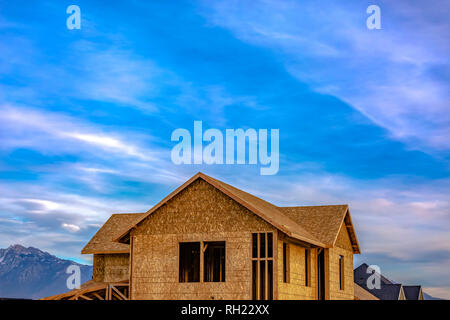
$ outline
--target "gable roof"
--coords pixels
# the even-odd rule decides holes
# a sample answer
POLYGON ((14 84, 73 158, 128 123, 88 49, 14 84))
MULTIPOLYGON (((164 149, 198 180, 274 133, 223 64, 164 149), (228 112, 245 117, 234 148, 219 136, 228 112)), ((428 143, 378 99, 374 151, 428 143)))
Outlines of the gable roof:
POLYGON ((144 214, 137 219, 135 223, 117 237, 115 241, 126 242, 130 231, 146 218, 192 183, 198 179, 202 179, 236 201, 243 206, 290 237, 315 245, 322 247, 332 247, 337 237, 342 222, 348 217, 348 226, 346 221, 346 226, 352 230, 351 236, 353 248, 355 253, 360 253, 359 246, 357 242, 349 214, 347 205, 339 206, 299 207, 278 207, 266 201, 223 182, 215 179, 199 172, 179 187, 144 214), (313 218, 307 218, 310 212, 313 218), (332 226, 333 222, 337 224, 332 226))
POLYGON ((403 288, 406 300, 419 300, 421 299, 420 295, 422 290, 420 285, 416 285, 418 286, 403 286, 403 288))
MULTIPOLYGON (((367 270, 369 266, 365 263, 362 263, 361 265, 354 269, 354 282, 359 284, 361 285, 367 283, 367 279, 374 273, 367 273, 367 270)), ((386 284, 395 284, 393 281, 380 274, 380 279, 381 283, 386 284)))
POLYGON ((285 207, 279 207, 283 213, 287 215, 299 224, 306 228, 310 232, 320 241, 324 243, 328 247, 333 247, 337 239, 341 227, 344 223, 350 238, 354 253, 360 253, 359 243, 358 243, 349 211, 348 205, 327 205, 325 206, 307 206, 285 207))
POLYGON ((81 253, 84 254, 116 253, 129 253, 129 245, 114 241, 118 236, 130 227, 134 225, 136 222, 144 213, 128 213, 126 214, 113 214, 97 232, 84 248, 82 249, 81 253))
POLYGON ((380 288, 369 289, 367 285, 367 281, 369 277, 373 275, 373 272, 367 273, 368 266, 365 262, 358 267, 354 269, 354 282, 367 291, 381 300, 399 300, 405 293, 401 284, 397 284, 380 274, 380 288))
POLYGON ((377 297, 381 300, 400 300, 401 295, 402 291, 402 285, 400 284, 381 284, 381 288, 379 289, 373 289, 368 291, 377 297))

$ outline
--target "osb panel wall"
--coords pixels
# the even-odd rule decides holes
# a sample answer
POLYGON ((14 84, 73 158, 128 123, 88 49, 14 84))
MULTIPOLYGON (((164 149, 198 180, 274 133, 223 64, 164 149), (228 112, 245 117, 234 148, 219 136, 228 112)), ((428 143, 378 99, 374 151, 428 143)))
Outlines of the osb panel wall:
POLYGON ((345 226, 345 224, 344 222, 341 226, 341 228, 336 240, 335 246, 337 247, 351 251, 352 251, 352 247, 350 238, 347 230, 345 226))
POLYGON ((129 254, 94 254, 93 269, 93 280, 103 282, 116 282, 124 280, 128 280, 129 276, 129 254))
POLYGON ((345 224, 343 224, 337 238, 335 247, 329 249, 329 299, 334 300, 345 300, 349 299, 353 301, 354 297, 353 260, 353 253, 349 236, 345 224), (339 255, 344 256, 344 290, 340 290, 339 283, 339 255))
POLYGON ((100 254, 94 254, 93 259, 93 279, 94 281, 103 282, 104 274, 104 255, 100 254))
POLYGON ((273 227, 227 196, 202 180, 197 180, 146 219, 132 232, 133 242, 132 250, 133 254, 132 273, 132 299, 250 299, 251 287, 251 266, 250 262, 251 240, 251 232, 268 231, 276 231, 273 227), (178 267, 179 242, 190 241, 226 241, 226 278, 224 283, 178 283, 178 267))
POLYGON ((280 300, 312 300, 316 299, 316 287, 317 283, 316 266, 316 250, 310 249, 310 285, 305 287, 305 248, 299 246, 291 243, 289 244, 290 276, 289 283, 283 282, 283 241, 279 239, 278 244, 278 294, 280 300))

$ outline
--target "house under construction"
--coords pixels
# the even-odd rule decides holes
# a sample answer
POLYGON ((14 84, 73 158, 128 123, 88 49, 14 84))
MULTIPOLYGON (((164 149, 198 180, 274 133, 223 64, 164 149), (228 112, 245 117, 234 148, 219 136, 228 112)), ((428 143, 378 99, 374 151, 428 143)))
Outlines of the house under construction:
POLYGON ((52 299, 118 299, 122 300, 135 299, 252 299, 259 300, 282 299, 354 299, 353 255, 361 253, 348 206, 343 205, 280 207, 199 172, 145 213, 113 214, 82 250, 82 254, 93 254, 93 279, 83 284, 80 289, 47 298, 52 299))

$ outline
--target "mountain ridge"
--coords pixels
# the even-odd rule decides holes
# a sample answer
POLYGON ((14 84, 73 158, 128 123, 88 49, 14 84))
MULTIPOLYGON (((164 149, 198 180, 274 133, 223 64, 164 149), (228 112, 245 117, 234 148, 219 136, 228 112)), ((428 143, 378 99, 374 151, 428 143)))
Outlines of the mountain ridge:
POLYGON ((92 266, 80 264, 73 261, 59 258, 49 253, 33 247, 25 247, 19 244, 14 244, 5 249, 0 249, 0 298, 10 298, 39 299, 44 297, 69 291, 66 285, 66 280, 70 275, 66 273, 67 266, 76 265, 80 267, 82 283, 92 278, 92 266))

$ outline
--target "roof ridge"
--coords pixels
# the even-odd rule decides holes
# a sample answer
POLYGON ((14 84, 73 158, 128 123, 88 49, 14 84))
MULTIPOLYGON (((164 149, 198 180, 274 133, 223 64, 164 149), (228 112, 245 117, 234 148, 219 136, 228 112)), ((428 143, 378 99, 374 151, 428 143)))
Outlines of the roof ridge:
POLYGON ((315 205, 297 206, 276 206, 279 208, 300 208, 317 207, 338 207, 342 206, 343 207, 348 206, 348 204, 331 204, 327 205, 315 205))

